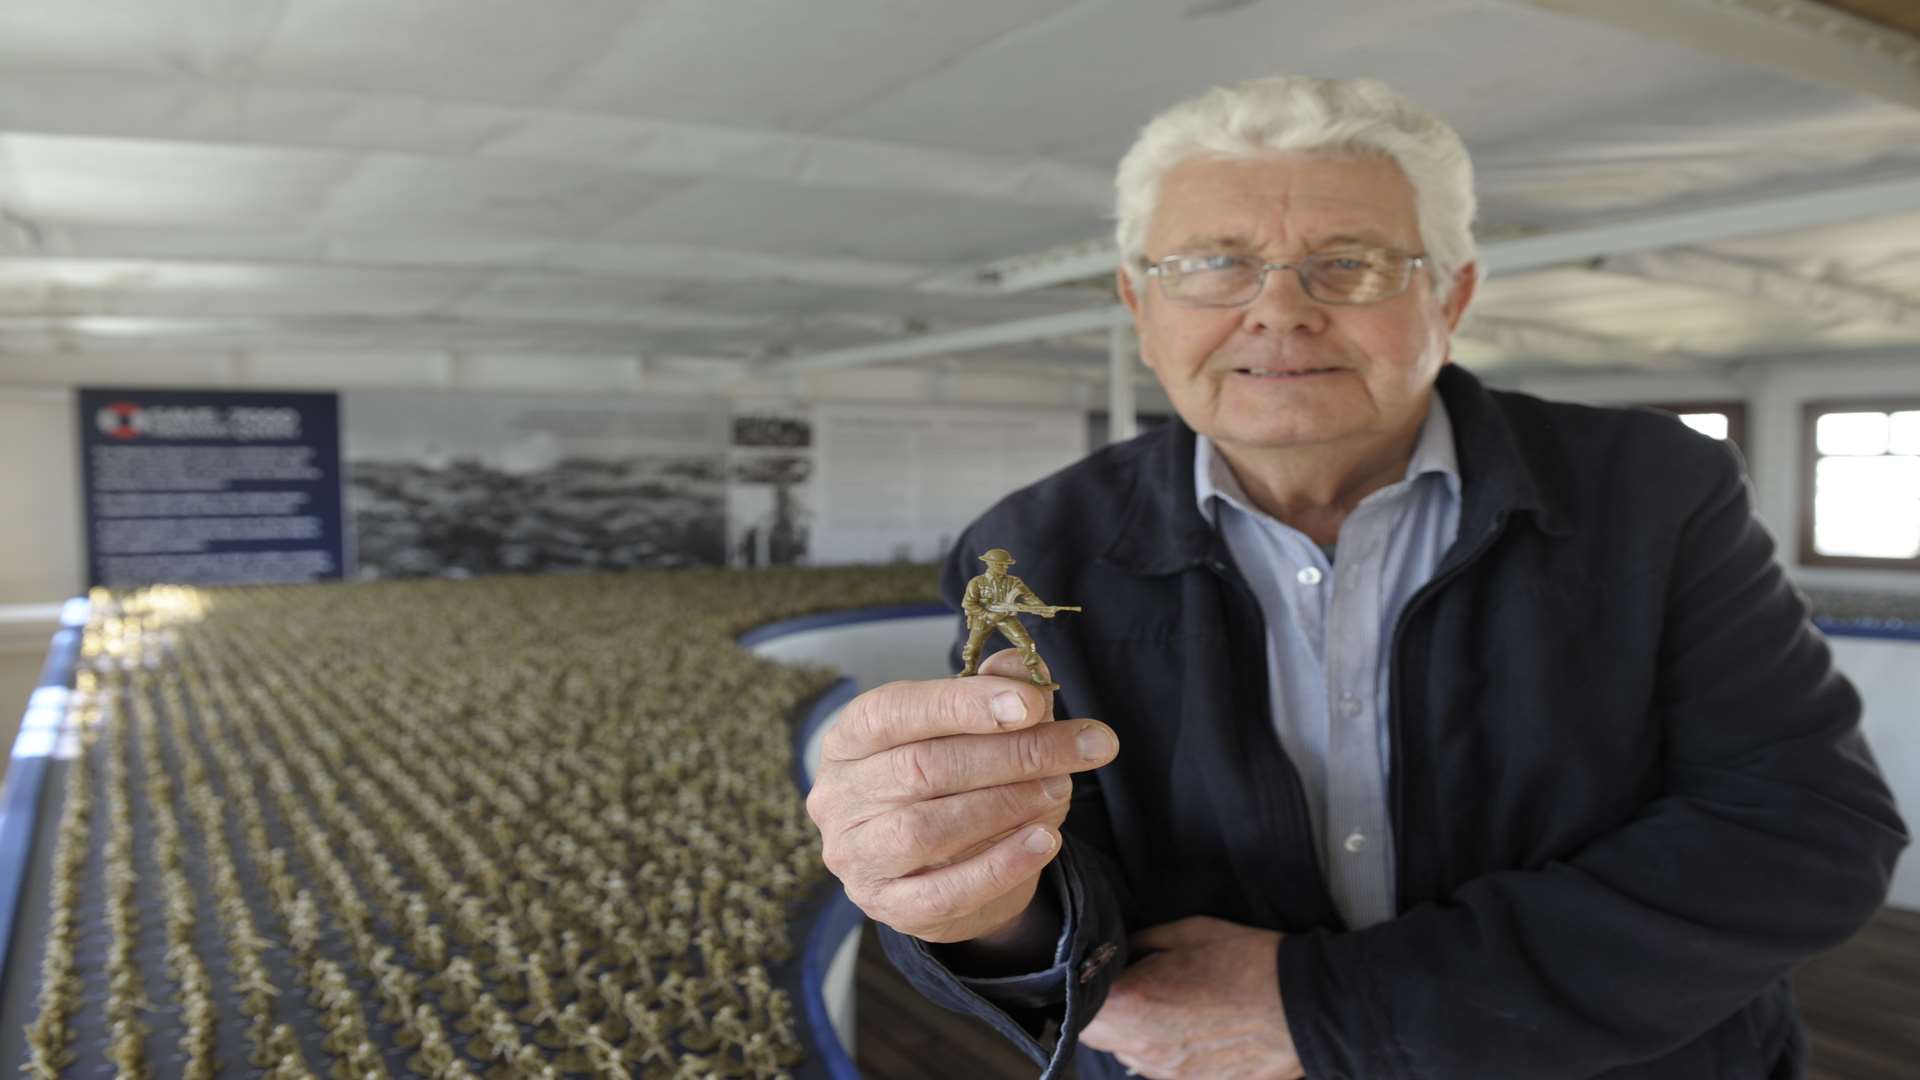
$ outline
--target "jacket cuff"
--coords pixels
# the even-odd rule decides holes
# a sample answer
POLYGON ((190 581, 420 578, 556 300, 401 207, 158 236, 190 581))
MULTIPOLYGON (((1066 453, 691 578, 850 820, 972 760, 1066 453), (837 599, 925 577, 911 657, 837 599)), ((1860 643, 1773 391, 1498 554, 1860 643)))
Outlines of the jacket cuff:
POLYGON ((922 994, 943 1007, 982 1018, 1044 1070, 1039 1080, 1056 1080, 1074 1053, 1078 1034, 1102 1005, 1113 975, 1124 961, 1125 936, 1112 905, 1089 905, 1086 886, 1072 858, 1070 840, 1044 874, 1039 887, 1054 889, 1063 915, 1063 927, 1054 949, 1054 963, 1042 970, 1010 976, 979 978, 957 975, 936 956, 925 942, 881 925, 877 929, 887 956, 922 994), (1050 1047, 1039 1039, 1048 1020, 1059 1025, 1059 1036, 1050 1047))
POLYGON ((1278 963, 1281 998, 1295 1051, 1306 1074, 1319 1080, 1350 1080, 1361 1077, 1397 1078, 1409 1075, 1394 1051, 1391 1034, 1381 1029, 1366 1003, 1375 1000, 1356 938, 1319 929, 1286 935, 1279 946, 1278 963))

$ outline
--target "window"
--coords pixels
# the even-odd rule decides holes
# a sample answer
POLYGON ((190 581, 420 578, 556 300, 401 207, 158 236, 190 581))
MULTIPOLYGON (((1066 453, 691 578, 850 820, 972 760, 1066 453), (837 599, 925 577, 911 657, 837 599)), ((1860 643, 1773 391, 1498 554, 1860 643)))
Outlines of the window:
POLYGON ((1920 569, 1920 400, 1897 402, 1818 402, 1805 405, 1803 447, 1804 466, 1800 536, 1801 562, 1816 565, 1920 569))
POLYGON ((1714 438, 1730 442, 1745 455, 1747 451, 1746 440, 1746 409, 1743 402, 1721 402, 1653 403, 1650 407, 1675 414, 1688 427, 1714 438))

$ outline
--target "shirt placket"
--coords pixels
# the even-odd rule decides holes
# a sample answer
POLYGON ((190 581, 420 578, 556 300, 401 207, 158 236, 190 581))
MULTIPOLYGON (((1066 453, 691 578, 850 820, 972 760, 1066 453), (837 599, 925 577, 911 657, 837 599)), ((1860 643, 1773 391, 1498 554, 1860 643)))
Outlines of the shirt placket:
POLYGON ((1329 730, 1326 787, 1326 842, 1336 903, 1355 929, 1384 920, 1392 916, 1390 845, 1383 780, 1378 760, 1380 709, 1374 698, 1379 657, 1373 619, 1381 607, 1384 547, 1383 525, 1392 522, 1391 496, 1359 506, 1343 526, 1337 577, 1329 594, 1325 662, 1329 730))

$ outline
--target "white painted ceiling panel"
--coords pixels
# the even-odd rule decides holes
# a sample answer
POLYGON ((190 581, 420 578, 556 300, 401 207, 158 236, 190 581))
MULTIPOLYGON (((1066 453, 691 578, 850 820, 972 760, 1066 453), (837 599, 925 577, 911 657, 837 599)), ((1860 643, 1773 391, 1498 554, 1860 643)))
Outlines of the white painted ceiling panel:
POLYGON ((955 261, 970 262, 993 258, 997 253, 1067 243, 1103 229, 1099 212, 1025 206, 957 197, 784 186, 742 181, 714 181, 659 203, 610 230, 609 238, 707 244, 738 250, 925 263, 930 271, 955 261))
POLYGON ((353 231, 392 225, 413 231, 588 238, 685 188, 690 182, 579 168, 564 169, 538 162, 490 161, 480 167, 458 160, 383 155, 365 157, 362 166, 329 193, 322 213, 327 221, 353 231))
POLYGON ((0 135, 0 177, 7 177, 10 209, 33 221, 104 224, 162 222, 202 225, 240 225, 298 222, 309 219, 335 187, 362 165, 358 157, 320 152, 273 152, 234 146, 39 135, 0 135))
POLYGON ((0 65, 25 69, 82 70, 186 74, 221 79, 246 76, 253 66, 253 58, 288 4, 282 0, 114 0, 6 0, 0 4, 0 65))
POLYGON ((1920 213, 1810 229, 1724 240, 1712 246, 1717 253, 1774 264, 1814 280, 1844 281, 1904 294, 1920 305, 1920 213))
MULTIPOLYGON (((362 349, 711 356, 720 372, 739 363, 1074 311, 1110 301, 1101 279, 1001 295, 982 269, 1070 262, 1106 236, 1112 165, 1154 111, 1216 82, 1284 71, 1384 77, 1459 126, 1476 156, 1483 243, 1628 224, 1650 216, 1920 177, 1920 115, 1903 92, 1869 97, 1852 81, 1784 73, 1777 62, 1546 10, 1522 0, 569 0, 0 0, 0 348, 362 349)), ((1495 275, 1478 301, 1489 332, 1462 350, 1483 363, 1719 362, 1812 349, 1919 348, 1920 211, 1906 203, 1849 224, 1779 231, 1755 213, 1670 258, 1495 275), (1745 259, 1747 287, 1675 276, 1688 260, 1745 259), (1831 290, 1824 304, 1790 301, 1800 280, 1831 290)), ((981 355, 982 362, 1084 363, 1077 378, 1104 378, 1105 341, 1097 334, 981 355)), ((1671 0, 1713 20, 1758 17, 1712 0, 1671 0)))
POLYGON ((174 263, 130 261, 52 260, 38 263, 0 263, 0 310, 13 314, 194 315, 361 314, 392 316, 430 314, 456 299, 473 285, 443 272, 292 267, 261 264, 174 263))
POLYGON ((523 0, 276 0, 279 16, 247 75, 262 82, 284 85, 372 89, 417 94, 430 99, 522 104, 547 100, 586 66, 593 64, 628 26, 643 20, 656 5, 632 0, 575 0, 530 4, 523 0))
POLYGON ((811 131, 842 114, 951 65, 974 50, 1074 5, 1068 0, 848 0, 830 3, 783 0, 660 0, 606 45, 603 56, 581 70, 554 104, 583 111, 681 119, 780 131, 811 131))

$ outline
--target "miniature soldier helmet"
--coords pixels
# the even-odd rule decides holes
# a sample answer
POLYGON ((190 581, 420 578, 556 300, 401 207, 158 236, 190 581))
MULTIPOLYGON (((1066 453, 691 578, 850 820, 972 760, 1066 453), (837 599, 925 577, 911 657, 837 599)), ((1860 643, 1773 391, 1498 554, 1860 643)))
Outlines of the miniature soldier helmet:
POLYGON ((993 565, 1002 566, 1014 564, 1016 561, 1005 549, 995 548, 988 550, 980 556, 979 560, 993 565))

